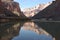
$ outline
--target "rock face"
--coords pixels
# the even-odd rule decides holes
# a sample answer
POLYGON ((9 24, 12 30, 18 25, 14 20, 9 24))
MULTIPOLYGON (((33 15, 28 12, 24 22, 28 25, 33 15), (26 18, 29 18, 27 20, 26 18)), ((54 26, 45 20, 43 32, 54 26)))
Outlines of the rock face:
POLYGON ((12 0, 0 0, 3 2, 10 2, 14 0, 12 0))
POLYGON ((21 11, 19 5, 19 3, 15 2, 12 1, 14 0, 7 0, 9 1, 5 0, 2 0, 4 7, 11 11, 15 14, 19 16, 20 16, 21 11))
POLYGON ((19 17, 13 13, 9 10, 8 10, 2 6, 0 6, 0 18, 11 17, 19 17))
POLYGON ((47 19, 52 18, 54 20, 60 20, 60 4, 59 6, 60 2, 59 0, 55 0, 57 1, 53 1, 52 4, 47 7, 43 10, 41 11, 32 18, 36 19, 47 18, 47 19))
POLYGON ((9 10, 8 10, 3 6, 3 2, 0 0, 0 18, 11 17, 19 17, 13 13, 9 10))
POLYGON ((60 3, 60 0, 56 0, 57 3, 60 3))
MULTIPOLYGON (((1 3, 3 7, 4 8, 0 7, 3 9, 3 8, 12 12, 12 13, 9 14, 6 10, 6 12, 7 14, 5 15, 10 14, 8 15, 13 14, 19 16, 21 19, 21 17, 25 18, 25 16, 21 11, 19 5, 19 3, 15 2, 13 1, 15 0, 1 0, 0 4, 1 3)), ((5 14, 4 12, 3 16, 5 14)))
POLYGON ((40 11, 41 11, 49 5, 52 4, 50 2, 46 4, 41 4, 34 6, 36 7, 28 8, 24 9, 23 12, 27 17, 32 17, 38 13, 40 11))

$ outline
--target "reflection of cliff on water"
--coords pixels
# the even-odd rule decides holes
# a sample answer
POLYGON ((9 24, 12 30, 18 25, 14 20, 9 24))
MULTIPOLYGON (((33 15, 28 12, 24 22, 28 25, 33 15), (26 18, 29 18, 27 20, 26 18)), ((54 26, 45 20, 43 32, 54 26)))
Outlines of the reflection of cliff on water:
POLYGON ((37 25, 33 22, 25 22, 21 21, 19 22, 13 21, 15 22, 8 22, 0 23, 0 40, 52 40, 53 39, 51 35, 40 27, 40 26, 37 25))
POLYGON ((24 22, 23 29, 28 30, 30 30, 36 32, 38 34, 43 34, 50 35, 48 33, 41 28, 40 28, 33 22, 26 22, 25 24, 24 22))
POLYGON ((22 22, 21 24, 17 22, 6 22, 4 23, 0 23, 0 40, 11 40, 13 37, 18 35, 19 33, 19 31, 21 27, 23 24, 22 22))
POLYGON ((53 40, 53 37, 47 32, 40 27, 37 26, 39 25, 37 25, 33 22, 25 22, 21 28, 20 32, 19 30, 19 35, 16 36, 11 39, 14 40, 53 40))
POLYGON ((56 38, 56 40, 60 40, 60 22, 35 22, 38 26, 42 28, 52 35, 52 36, 56 38))

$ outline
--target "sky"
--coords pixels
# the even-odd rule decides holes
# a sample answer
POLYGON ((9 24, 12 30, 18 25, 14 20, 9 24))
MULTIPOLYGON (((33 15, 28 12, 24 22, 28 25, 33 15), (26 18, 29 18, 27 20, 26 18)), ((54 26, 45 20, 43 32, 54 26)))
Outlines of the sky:
POLYGON ((19 3, 20 5, 21 10, 24 10, 22 9, 33 7, 39 4, 51 2, 53 0, 13 0, 19 3))

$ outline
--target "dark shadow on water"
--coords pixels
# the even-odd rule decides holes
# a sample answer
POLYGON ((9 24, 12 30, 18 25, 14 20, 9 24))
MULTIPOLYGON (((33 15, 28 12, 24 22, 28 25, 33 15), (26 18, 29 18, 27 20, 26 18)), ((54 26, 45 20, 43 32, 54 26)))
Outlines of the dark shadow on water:
POLYGON ((20 23, 22 22, 10 21, 12 22, 1 22, 0 25, 0 40, 11 40, 13 37, 18 35, 21 27, 24 23, 25 22, 20 23))
POLYGON ((54 37, 57 39, 55 40, 60 40, 60 22, 35 22, 38 26, 42 28, 54 37))

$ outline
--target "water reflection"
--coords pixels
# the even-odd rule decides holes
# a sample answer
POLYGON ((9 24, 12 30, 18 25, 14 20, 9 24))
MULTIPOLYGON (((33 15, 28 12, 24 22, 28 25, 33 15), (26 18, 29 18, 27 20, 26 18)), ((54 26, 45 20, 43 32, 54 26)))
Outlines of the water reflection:
POLYGON ((40 26, 49 33, 54 37, 55 37, 56 40, 60 40, 60 22, 35 22, 40 28, 40 26))
POLYGON ((37 25, 33 22, 26 22, 23 26, 22 28, 25 30, 29 30, 34 32, 38 34, 41 34, 50 35, 40 27, 37 26, 39 25, 37 25))
POLYGON ((19 27, 23 25, 23 23, 21 24, 17 22, 5 22, 7 23, 3 22, 5 23, 0 23, 0 40, 11 40, 13 37, 18 35, 21 27, 19 27))
MULTIPOLYGON (((46 31, 43 29, 42 28, 39 21, 39 23, 34 22, 36 23, 32 22, 24 22, 20 21, 22 22, 8 22, 0 23, 0 40, 53 40, 52 34, 51 36, 47 31, 46 31), (37 24, 37 25, 36 26, 36 24, 37 24)), ((44 24, 44 23, 43 22, 43 24, 44 24)))
POLYGON ((22 26, 18 36, 15 37, 11 40, 53 40, 52 36, 45 31, 41 28, 37 26, 34 22, 25 22, 23 26, 22 26))

